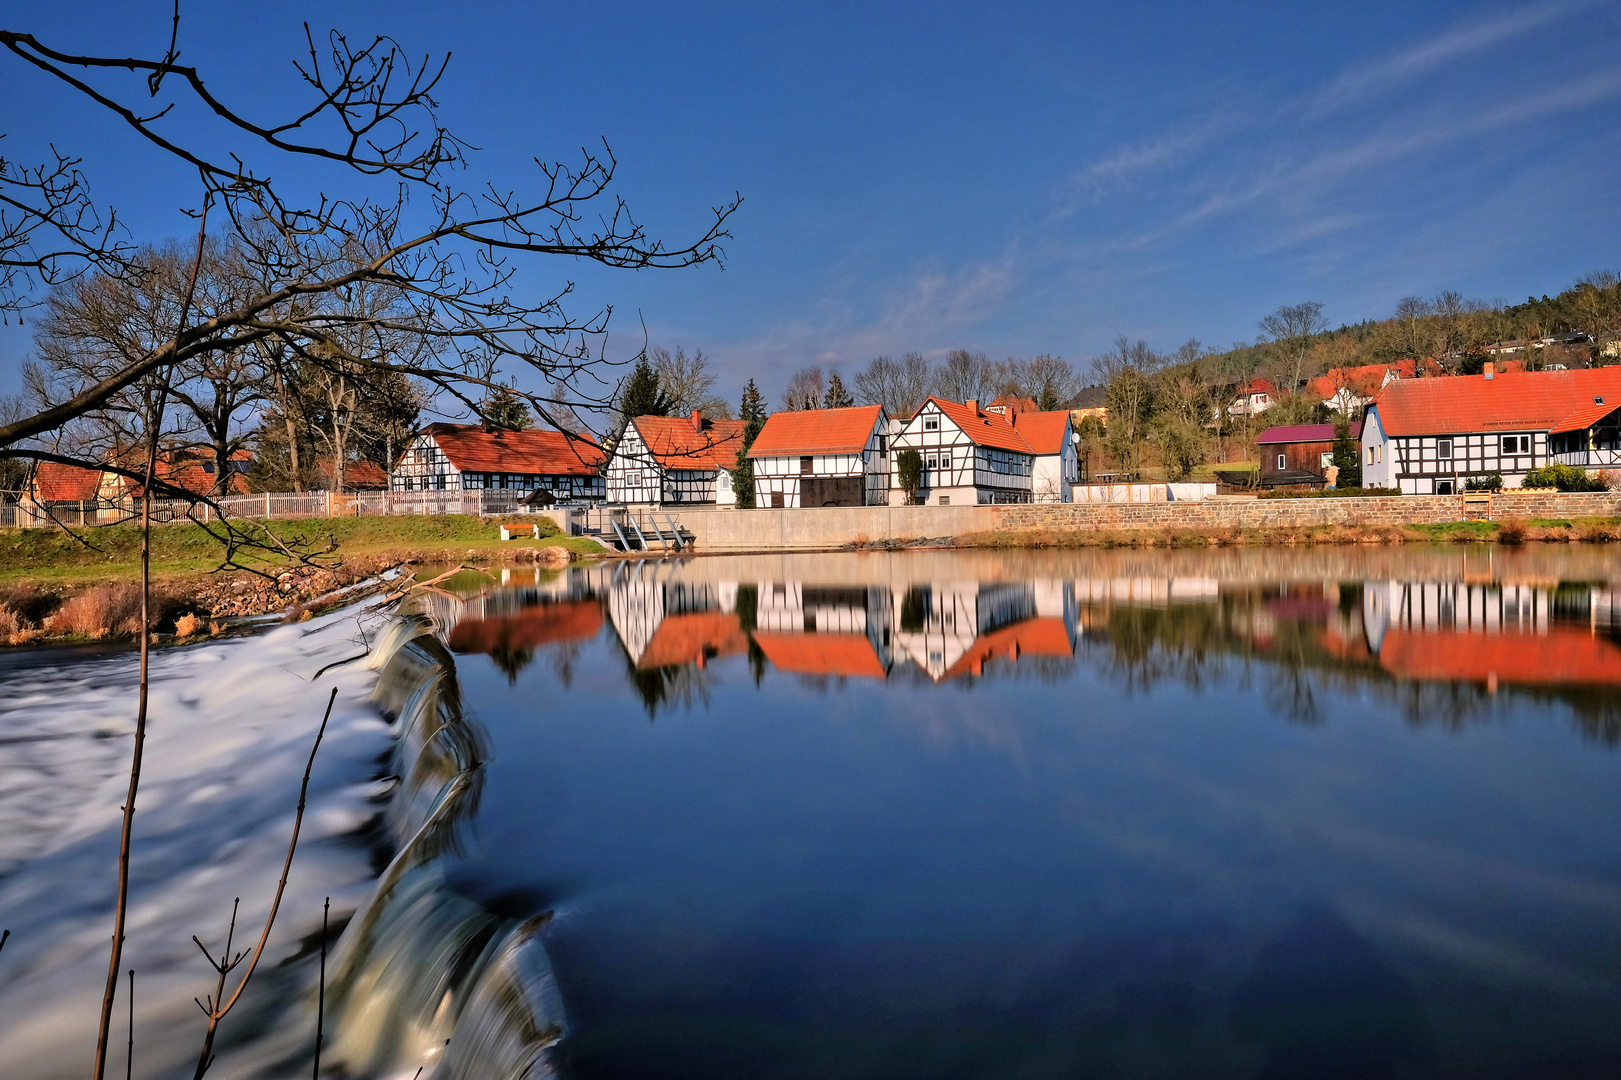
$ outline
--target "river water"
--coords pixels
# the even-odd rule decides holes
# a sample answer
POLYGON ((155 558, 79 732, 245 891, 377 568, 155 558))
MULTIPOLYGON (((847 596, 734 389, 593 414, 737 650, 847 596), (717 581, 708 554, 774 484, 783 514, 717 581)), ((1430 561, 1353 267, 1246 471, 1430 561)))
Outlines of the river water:
MULTIPOLYGON (((324 1023, 331 1076, 658 1077, 1614 1077, 1621 1064, 1621 567, 1610 547, 1352 548, 986 554, 940 550, 594 564, 562 573, 463 574, 417 596, 412 617, 367 632, 386 728, 355 711, 326 787, 327 817, 275 994, 222 1058, 220 1076, 308 1075, 315 979, 309 896, 337 892, 324 1023)), ((48 986, 49 961, 0 953, 0 1049, 26 1047, 4 1011, 26 973, 48 986)), ((0 869, 0 902, 73 867, 53 867, 38 841, 0 869)), ((0 768, 19 761, 3 735, 13 711, 0 699, 0 768)))

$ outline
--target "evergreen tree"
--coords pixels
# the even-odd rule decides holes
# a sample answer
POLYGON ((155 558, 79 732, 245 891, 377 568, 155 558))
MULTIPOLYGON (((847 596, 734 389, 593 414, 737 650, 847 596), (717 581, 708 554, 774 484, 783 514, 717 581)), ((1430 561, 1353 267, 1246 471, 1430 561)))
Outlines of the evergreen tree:
POLYGON ((1331 454, 1331 464, 1339 469, 1336 484, 1336 488, 1360 488, 1362 484, 1360 453, 1350 434, 1350 421, 1343 413, 1335 422, 1335 438, 1331 454))
POLYGON ((533 423, 532 414, 524 401, 510 390, 501 388, 484 402, 481 410, 484 418, 492 427, 514 431, 528 429, 533 423))
POLYGON ((639 360, 625 384, 621 394, 619 410, 627 419, 642 416, 666 416, 670 414, 671 404, 661 385, 658 375, 653 366, 645 356, 639 360))
POLYGON ((737 508, 755 508, 755 493, 752 461, 746 456, 764 425, 767 415, 764 400, 751 377, 744 390, 740 405, 740 417, 743 422, 743 438, 735 460, 735 465, 731 472, 737 508))
POLYGON ((841 408, 853 406, 855 402, 853 395, 848 391, 839 374, 835 371, 830 376, 823 402, 823 408, 841 408))

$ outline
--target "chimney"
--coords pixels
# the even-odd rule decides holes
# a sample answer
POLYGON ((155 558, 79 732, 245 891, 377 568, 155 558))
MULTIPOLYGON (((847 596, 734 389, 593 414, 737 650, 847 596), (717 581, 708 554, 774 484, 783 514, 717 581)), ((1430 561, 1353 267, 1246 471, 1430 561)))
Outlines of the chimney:
POLYGON ((1483 377, 1488 380, 1495 379, 1495 363, 1492 361, 1485 361, 1483 364, 1483 377))
POLYGON ((979 403, 978 399, 968 399, 965 403, 967 408, 976 416, 980 414, 979 403))
POLYGON ((693 409, 691 415, 691 421, 695 432, 702 433, 703 421, 701 411, 697 409, 693 409))

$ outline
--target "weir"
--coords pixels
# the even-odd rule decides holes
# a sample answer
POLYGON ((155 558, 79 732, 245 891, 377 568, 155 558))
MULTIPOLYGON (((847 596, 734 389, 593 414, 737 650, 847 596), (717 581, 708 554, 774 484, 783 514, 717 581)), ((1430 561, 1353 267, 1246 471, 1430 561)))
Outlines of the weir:
POLYGON ((431 619, 408 614, 392 621, 375 644, 371 665, 380 673, 374 700, 397 725, 391 768, 397 779, 384 823, 399 847, 372 894, 344 931, 334 955, 327 990, 327 1030, 332 1033, 322 1057, 352 1076, 409 1075, 422 1065, 424 1080, 553 1076, 548 1051, 564 1034, 564 1013, 551 966, 538 935, 549 914, 521 920, 493 913, 447 886, 445 861, 466 848, 483 785, 488 742, 476 722, 463 714, 453 658, 435 636, 431 619))

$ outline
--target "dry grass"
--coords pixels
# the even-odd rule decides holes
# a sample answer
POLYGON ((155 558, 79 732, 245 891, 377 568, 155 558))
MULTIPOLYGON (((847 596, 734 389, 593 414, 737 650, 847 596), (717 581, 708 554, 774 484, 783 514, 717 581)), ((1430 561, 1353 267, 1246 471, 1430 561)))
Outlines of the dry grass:
POLYGON ((204 621, 195 614, 189 612, 182 615, 176 620, 175 629, 175 635, 179 638, 188 638, 196 635, 203 631, 205 627, 204 621))
POLYGON ((44 629, 53 634, 85 637, 96 640, 115 634, 134 635, 140 633, 141 588, 134 583, 116 583, 95 587, 69 598, 44 622, 44 629))

